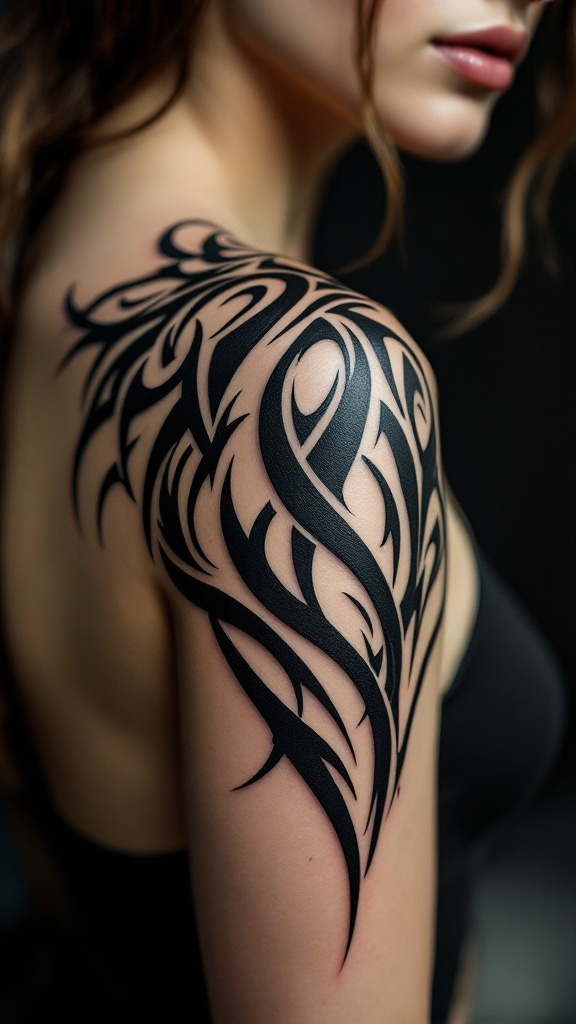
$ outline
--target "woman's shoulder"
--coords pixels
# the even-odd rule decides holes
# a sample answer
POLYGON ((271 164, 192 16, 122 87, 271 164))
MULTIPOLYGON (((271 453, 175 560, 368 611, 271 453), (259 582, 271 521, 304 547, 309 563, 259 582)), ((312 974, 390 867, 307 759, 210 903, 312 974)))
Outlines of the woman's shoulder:
MULTIPOLYGON (((266 250, 242 240, 239 233, 210 220, 193 217, 166 218, 154 212, 140 219, 107 217, 102 224, 90 218, 70 228, 66 223, 60 235, 52 227, 36 247, 22 301, 22 317, 47 329, 52 325, 65 346, 70 343, 70 330, 92 331, 104 320, 115 337, 153 318, 158 339, 169 330, 182 348, 191 323, 200 325, 205 334, 214 338, 235 324, 232 336, 235 346, 253 344, 257 334, 259 355, 276 337, 276 352, 295 336, 326 331, 326 343, 332 334, 347 338, 349 352, 355 341, 371 350, 371 358, 382 359, 392 354, 415 363, 434 392, 433 374, 425 357, 391 310, 310 264, 283 253, 266 250)), ((325 357, 331 352, 330 345, 324 345, 325 357)))
MULTIPOLYGON (((233 533, 245 520, 262 530, 270 509, 255 509, 263 494, 280 494, 287 509, 304 498, 324 517, 338 522, 349 538, 359 529, 377 550, 394 534, 393 576, 398 572, 403 515, 412 530, 438 528, 430 541, 439 558, 442 550, 442 497, 435 390, 423 356, 389 311, 328 275, 289 256, 246 245, 226 228, 200 220, 182 220, 161 231, 148 267, 136 273, 129 261, 100 291, 84 285, 68 288, 63 313, 73 333, 59 366, 67 373, 74 367, 84 400, 75 458, 75 483, 97 437, 105 435, 114 446, 115 470, 103 479, 97 515, 101 518, 109 489, 119 481, 138 503, 146 528, 148 545, 163 544, 172 528, 170 544, 181 560, 188 547, 173 504, 178 492, 194 522, 202 522, 217 550, 209 565, 226 564, 228 558, 213 524, 219 522, 233 533), (232 498, 235 491, 242 510, 236 523, 232 498)), ((412 559, 424 543, 411 534, 412 559)), ((201 565, 201 544, 193 564, 201 565)), ((225 550, 236 545, 230 534, 225 550)))

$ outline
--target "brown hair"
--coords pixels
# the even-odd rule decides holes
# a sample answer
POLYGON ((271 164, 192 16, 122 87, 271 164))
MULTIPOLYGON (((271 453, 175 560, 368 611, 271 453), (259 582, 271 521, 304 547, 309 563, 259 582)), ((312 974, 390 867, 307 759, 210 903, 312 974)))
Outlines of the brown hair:
MULTIPOLYGON (((52 202, 75 155, 86 145, 87 134, 97 121, 163 71, 175 66, 176 72, 172 93, 153 117, 159 117, 183 88, 189 70, 191 34, 206 0, 21 0, 12 0, 0 23, 0 330, 7 335, 15 305, 19 272, 29 237, 52 202)), ((542 75, 541 94, 545 128, 523 157, 510 183, 504 216, 502 273, 492 291, 470 307, 465 317, 466 325, 488 316, 503 302, 515 284, 524 251, 525 214, 529 194, 534 193, 538 219, 545 220, 548 200, 560 164, 576 133, 576 12, 572 0, 560 0, 546 16, 553 19, 556 38, 555 57, 542 75)), ((380 124, 373 101, 374 29, 383 0, 358 0, 356 58, 363 104, 366 134, 385 176, 388 196, 387 213, 382 229, 366 260, 383 249, 402 220, 403 183, 397 151, 380 124)))
POLYGON ((358 0, 358 11, 356 45, 356 62, 361 93, 364 127, 366 138, 379 164, 386 187, 387 201, 385 218, 375 241, 368 251, 359 260, 345 268, 346 273, 358 265, 368 263, 385 249, 396 232, 402 228, 404 200, 404 182, 397 149, 386 133, 378 116, 374 100, 373 85, 375 66, 376 23, 384 0, 358 0))
POLYGON ((576 3, 572 0, 562 0, 552 4, 545 13, 551 43, 549 57, 539 77, 537 96, 541 125, 540 132, 521 157, 508 183, 504 200, 501 240, 501 268, 496 282, 486 294, 466 307, 446 334, 456 333, 471 328, 497 311, 511 294, 516 283, 526 248, 526 233, 529 216, 541 228, 546 228, 550 199, 558 173, 568 153, 576 144, 576 3))
MULTIPOLYGON (((446 337, 460 333, 475 326, 496 312, 511 294, 518 278, 526 248, 526 232, 529 214, 540 228, 546 228, 550 198, 559 171, 568 153, 576 144, 576 0, 556 0, 544 14, 550 43, 548 59, 539 76, 537 99, 541 124, 539 133, 520 159, 508 183, 503 205, 500 272, 493 287, 477 300, 446 310, 448 325, 440 333, 446 337)), ((373 97, 375 27, 383 0, 358 0, 357 62, 363 101, 366 137, 380 166, 386 184, 387 200, 385 219, 376 239, 366 254, 343 269, 348 272, 364 265, 383 252, 397 229, 401 227, 404 191, 401 169, 397 151, 379 121, 373 97)))
MULTIPOLYGON (((12 319, 18 274, 29 237, 51 204, 75 155, 86 145, 87 134, 99 120, 160 73, 175 66, 176 76, 172 93, 152 119, 160 117, 182 89, 188 73, 191 33, 205 0, 12 0, 0 22, 0 327, 8 328, 12 319)), ((130 131, 136 131, 146 125, 138 124, 130 131)))

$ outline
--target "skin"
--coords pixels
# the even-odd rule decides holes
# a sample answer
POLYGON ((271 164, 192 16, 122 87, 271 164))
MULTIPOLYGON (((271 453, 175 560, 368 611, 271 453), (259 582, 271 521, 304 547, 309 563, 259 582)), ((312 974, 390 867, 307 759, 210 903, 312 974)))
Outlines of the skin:
MULTIPOLYGON (((356 0, 295 0, 289 6, 278 0, 211 0, 194 36, 193 73, 183 96, 160 125, 146 136, 159 152, 146 154, 158 165, 162 162, 161 145, 166 147, 163 164, 186 170, 186 160, 192 160, 202 188, 197 190, 196 204, 209 215, 222 217, 244 237, 265 248, 307 259, 316 207, 326 172, 343 147, 362 131, 362 112, 353 50, 356 18, 356 0)), ((467 157, 482 143, 498 94, 469 86, 440 62, 429 44, 435 36, 504 24, 525 30, 532 37, 546 3, 522 0, 448 0, 384 0, 377 23, 374 93, 379 120, 394 143, 412 153, 432 159, 453 160, 467 157)), ((100 130, 121 129, 152 112, 170 88, 171 79, 151 85, 104 121, 100 130)), ((76 172, 79 190, 84 172, 107 169, 98 152, 78 161, 76 172)), ((113 161, 114 174, 122 169, 122 160, 113 161)))
MULTIPOLYGON (((361 129, 362 117, 352 43, 355 35, 356 3, 349 0, 296 0, 288 6, 280 0, 226 0, 211 7, 198 48, 197 64, 188 95, 190 109, 218 167, 237 167, 236 182, 227 182, 228 196, 242 183, 238 202, 254 233, 258 209, 261 220, 262 196, 274 195, 277 200, 266 219, 271 232, 276 224, 275 248, 304 256, 317 194, 326 168, 345 142, 361 129), (226 99, 234 94, 234 119, 229 118, 230 104, 226 99), (246 166, 249 151, 256 159, 250 168, 246 166), (245 146, 247 129, 255 146, 245 146), (248 181, 254 184, 253 198, 246 188, 248 181)), ((458 0, 384 0, 376 27, 374 93, 378 115, 388 135, 397 145, 414 154, 431 159, 452 160, 469 156, 484 138, 498 94, 469 86, 441 63, 430 45, 435 36, 506 24, 533 34, 545 4, 520 0, 470 0, 464 5, 458 0)))
MULTIPOLYGON (((466 532, 451 500, 446 503, 447 597, 442 629, 423 680, 402 775, 402 795, 389 813, 361 891, 352 945, 342 970, 350 924, 350 900, 338 841, 285 758, 260 782, 234 793, 265 762, 271 737, 239 690, 227 639, 148 556, 140 506, 114 487, 107 500, 103 546, 93 520, 103 470, 115 460, 115 429, 84 454, 77 524, 70 500, 71 463, 83 426, 80 397, 90 364, 86 351, 57 373, 79 337, 62 301, 75 281, 74 306, 84 310, 111 288, 130 290, 141 276, 160 273, 158 240, 170 224, 201 217, 223 226, 250 247, 306 261, 319 189, 330 164, 361 126, 361 112, 351 47, 356 5, 348 0, 213 0, 197 30, 192 75, 182 96, 159 122, 124 142, 88 151, 79 158, 30 255, 8 386, 6 482, 3 527, 7 632, 36 744, 59 811, 77 828, 110 846, 146 852, 190 845, 201 938, 217 1024, 382 1024, 416 1024, 425 1022, 432 953, 433 900, 434 772, 440 693, 447 687, 469 635, 476 602, 475 569, 466 532)), ((414 152, 440 159, 465 157, 482 141, 496 97, 464 85, 438 63, 428 44, 435 35, 503 23, 534 27, 542 5, 494 0, 385 0, 378 26, 375 92, 380 119, 395 141, 414 152)), ((417 367, 430 425, 436 418, 434 381, 424 359, 390 312, 371 304, 373 326, 360 343, 373 361, 385 332, 400 384, 402 352, 417 367)), ((237 462, 247 468, 232 477, 234 508, 245 530, 274 493, 266 494, 249 419, 238 434, 237 462)), ((381 555, 382 513, 376 516, 377 474, 364 463, 347 482, 347 500, 359 511, 365 536, 386 580, 392 579, 390 547, 381 555)), ((298 400, 310 411, 335 377, 330 345, 303 364, 298 400)), ((144 89, 95 131, 125 127, 154 110, 171 85, 167 78, 144 89)), ((344 633, 354 623, 338 596, 351 582, 326 555, 321 598, 344 633)), ((267 336, 258 359, 240 368, 234 386, 258 403, 274 367, 267 336)), ((132 462, 134 494, 140 494, 150 449, 166 411, 160 403, 150 410, 132 462)), ((304 662, 323 679, 326 662, 307 636, 297 646, 304 662)), ((360 770, 372 758, 370 744, 361 750, 354 782, 369 803, 371 775, 360 770)), ((348 693, 341 712, 354 730, 359 719, 357 696, 348 693)), ((241 649, 264 674, 270 661, 246 641, 241 649)), ((390 460, 370 448, 363 452, 382 475, 390 472, 390 460)), ((217 551, 222 539, 211 533, 219 510, 208 508, 204 526, 217 551)), ((360 814, 363 869, 369 856, 360 814)), ((280 578, 289 579, 290 563, 274 565, 280 578)), ((398 576, 408 578, 409 543, 398 576)), ((308 281, 315 275, 303 262, 296 271, 308 281)), ((224 489, 224 458, 215 493, 224 489)), ((391 401, 386 382, 378 378, 382 396, 391 401)), ((441 595, 435 592, 432 605, 440 615, 441 595)), ((220 586, 232 587, 233 572, 220 586)))
MULTIPOLYGON (((415 154, 436 159, 457 159, 470 153, 482 139, 497 95, 462 84, 439 62, 430 45, 432 38, 442 35, 505 24, 532 34, 542 11, 543 3, 472 0, 464 5, 458 0, 385 0, 379 13, 374 49, 376 106, 383 125, 397 144, 415 154)), ((359 124, 357 77, 350 40, 354 39, 356 4, 345 0, 312 2, 300 0, 286 7, 280 0, 232 0, 223 6, 235 36, 263 59, 292 75, 326 107, 332 106, 351 122, 359 124)))

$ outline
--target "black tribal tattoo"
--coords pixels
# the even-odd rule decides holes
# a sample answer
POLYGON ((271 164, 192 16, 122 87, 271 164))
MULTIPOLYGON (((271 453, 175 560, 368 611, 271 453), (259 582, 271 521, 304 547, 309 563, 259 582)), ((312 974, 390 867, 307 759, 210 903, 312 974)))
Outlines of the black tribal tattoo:
POLYGON ((160 264, 151 274, 115 286, 81 309, 71 289, 66 300, 66 316, 81 334, 62 366, 86 354, 88 367, 83 390, 83 420, 73 463, 72 492, 78 519, 81 468, 92 442, 101 434, 113 439, 114 460, 101 469, 96 515, 101 539, 107 497, 117 484, 138 504, 148 548, 180 593, 207 614, 215 638, 236 679, 271 732, 271 750, 263 766, 237 790, 259 781, 286 757, 330 819, 346 861, 350 902, 346 957, 354 931, 362 877, 370 867, 382 825, 398 791, 416 704, 443 615, 445 525, 433 403, 426 375, 413 349, 384 324, 381 310, 337 282, 288 259, 250 250, 212 225, 186 221, 169 229, 159 241, 160 264), (250 643, 262 649, 291 687, 288 696, 250 664, 250 643), (367 541, 361 510, 354 507, 355 480, 371 493, 379 538, 367 541), (338 566, 341 592, 327 602, 322 567, 338 566), (366 807, 360 820, 353 776, 360 768, 368 775, 366 807), (328 740, 306 714, 313 704, 333 721, 328 740), (360 714, 349 724, 342 709, 342 691, 353 694, 360 714), (325 385, 320 398, 309 401, 310 364, 325 385), (145 466, 136 487, 133 465, 139 451, 145 466), (248 499, 238 500, 239 480, 248 499), (311 660, 310 645, 323 656, 311 660), (334 615, 334 599, 345 612, 334 615))

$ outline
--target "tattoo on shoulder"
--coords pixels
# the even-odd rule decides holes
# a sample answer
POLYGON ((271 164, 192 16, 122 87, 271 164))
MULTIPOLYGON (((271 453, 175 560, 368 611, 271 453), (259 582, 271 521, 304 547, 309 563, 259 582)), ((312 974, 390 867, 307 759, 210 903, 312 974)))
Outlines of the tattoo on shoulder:
POLYGON ((348 874, 350 912, 344 960, 353 937, 362 879, 370 867, 382 828, 397 796, 416 705, 443 616, 445 523, 433 399, 425 371, 412 347, 387 327, 381 310, 340 283, 295 261, 249 249, 215 226, 192 220, 172 226, 159 241, 157 266, 150 274, 120 283, 81 307, 69 291, 64 310, 79 337, 61 365, 83 359, 82 421, 71 470, 73 506, 79 519, 81 470, 89 453, 113 452, 101 469, 94 511, 101 539, 107 497, 118 486, 137 504, 149 551, 181 594, 204 612, 232 673, 270 731, 270 756, 238 790, 261 781, 285 757, 322 807, 338 838, 348 874), (255 645, 286 684, 284 689, 251 664, 255 645), (370 499, 368 511, 355 500, 359 491, 370 499), (102 434, 113 440, 109 446, 92 444, 102 434))

